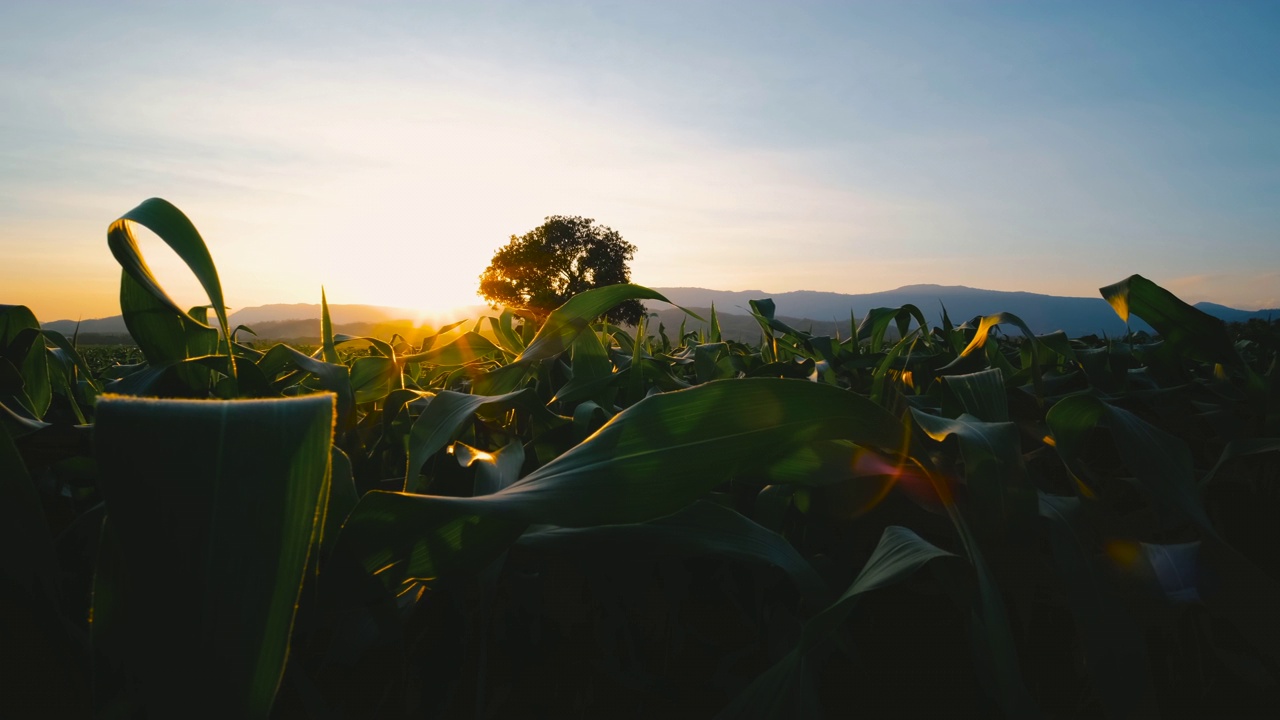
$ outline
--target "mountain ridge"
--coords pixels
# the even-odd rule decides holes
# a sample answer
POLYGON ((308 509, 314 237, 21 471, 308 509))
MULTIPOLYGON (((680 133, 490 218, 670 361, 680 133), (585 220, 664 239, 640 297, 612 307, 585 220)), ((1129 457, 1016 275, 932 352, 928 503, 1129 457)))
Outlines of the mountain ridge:
MULTIPOLYGON (((983 315, 1007 312, 1017 315, 1038 334, 1060 330, 1073 337, 1093 334, 1119 336, 1127 329, 1103 298, 1059 296, 1023 291, 987 290, 958 285, 915 284, 884 291, 857 294, 807 290, 770 293, 758 290, 726 291, 694 287, 652 287, 675 304, 686 307, 708 308, 714 304, 719 314, 750 315, 748 300, 773 299, 779 315, 823 326, 833 322, 847 324, 851 315, 860 318, 874 308, 915 304, 932 324, 940 322, 943 309, 955 324, 983 315)), ((365 304, 333 304, 328 307, 334 324, 405 322, 425 314, 429 320, 411 322, 438 325, 464 317, 474 317, 488 310, 481 304, 460 309, 454 313, 426 313, 406 308, 365 304)), ((307 303, 274 303, 243 308, 230 314, 230 326, 317 320, 320 315, 320 305, 307 303)), ((1244 322, 1252 318, 1280 318, 1280 309, 1244 310, 1202 301, 1194 306, 1227 322, 1244 322)), ((80 334, 127 334, 121 315, 80 321, 80 334)), ((76 331, 76 321, 60 320, 41 324, 46 328, 70 334, 76 331)), ((1130 325, 1135 330, 1151 330, 1144 322, 1136 319, 1130 325)))

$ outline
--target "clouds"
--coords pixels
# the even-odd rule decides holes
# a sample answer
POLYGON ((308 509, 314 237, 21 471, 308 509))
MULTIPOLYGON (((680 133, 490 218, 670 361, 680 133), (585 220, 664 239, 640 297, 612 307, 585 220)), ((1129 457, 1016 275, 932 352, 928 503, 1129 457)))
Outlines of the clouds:
POLYGON ((1280 309, 1280 271, 1270 270, 1251 272, 1208 273, 1161 279, 1152 278, 1188 303, 1207 301, 1244 309, 1280 309))
MULTIPOLYGON (((116 277, 102 241, 106 223, 147 196, 162 195, 189 212, 211 244, 235 304, 313 300, 323 282, 335 301, 405 305, 471 302, 477 276, 496 247, 552 214, 583 214, 615 228, 639 247, 634 278, 647 284, 856 291, 930 282, 1084 295, 1131 272, 1176 279, 1210 267, 1237 281, 1186 285, 1209 293, 1255 287, 1258 299, 1280 295, 1274 268, 1279 110, 1258 91, 1278 64, 1251 30, 1188 26, 1181 9, 1157 19, 1072 6, 836 6, 595 4, 377 5, 231 4, 105 10, 90 2, 73 13, 6 7, 0 99, 17 110, 0 119, 0 246, 12 274, 62 268, 82 276, 116 277), (62 252, 16 252, 36 234, 62 252), (1190 41, 1203 54, 1187 59, 1177 49, 1190 41), (1245 59, 1258 65, 1218 82, 1245 59)), ((1228 26, 1246 23, 1231 10, 1213 18, 1228 26)))

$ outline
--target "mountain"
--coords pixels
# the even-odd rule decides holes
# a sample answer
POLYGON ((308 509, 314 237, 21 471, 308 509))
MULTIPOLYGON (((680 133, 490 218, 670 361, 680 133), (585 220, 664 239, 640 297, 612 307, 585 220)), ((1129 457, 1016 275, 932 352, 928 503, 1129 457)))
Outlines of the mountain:
MULTIPOLYGON (((228 318, 232 327, 242 324, 249 326, 259 323, 298 320, 319 320, 321 315, 321 306, 317 304, 301 303, 292 304, 272 304, 243 308, 232 312, 228 318)), ((347 304, 330 304, 329 308, 331 320, 334 324, 360 322, 381 322, 413 318, 420 314, 418 311, 403 308, 369 305, 347 304)))
MULTIPOLYGON (((361 323, 373 324, 410 322, 433 326, 446 324, 461 319, 477 317, 488 311, 487 306, 481 305, 461 307, 447 313, 441 313, 397 307, 351 304, 329 304, 330 320, 335 325, 361 323)), ((321 316, 321 306, 317 304, 296 303, 292 304, 271 304, 244 308, 231 312, 229 322, 232 327, 242 324, 252 327, 256 324, 301 320, 319 320, 321 316)))
MULTIPOLYGON (((727 335, 752 342, 758 337, 758 329, 750 318, 749 300, 773 298, 779 318, 793 326, 819 334, 848 335, 851 311, 859 320, 871 309, 916 304, 931 324, 940 324, 943 308, 956 325, 978 316, 1006 312, 1016 314, 1038 334, 1061 330, 1072 338, 1092 334, 1115 336, 1125 334, 1125 326, 1102 298, 1061 297, 1027 292, 991 291, 962 286, 910 285, 887 291, 857 294, 803 291, 770 294, 759 290, 725 291, 688 287, 654 288, 675 303, 708 318, 708 308, 714 303, 727 335)), ((384 306, 330 304, 335 331, 355 335, 382 335, 424 325, 436 327, 458 319, 473 318, 493 312, 481 304, 417 320, 420 311, 384 306)), ((229 317, 231 326, 246 325, 258 332, 260 339, 318 337, 319 304, 268 304, 236 310, 229 317)), ((128 342, 126 326, 120 316, 82 321, 78 330, 84 341, 128 342)), ((1280 309, 1248 311, 1202 301, 1196 307, 1227 322, 1243 322, 1251 318, 1280 318, 1280 309)), ((649 310, 657 313, 671 335, 678 331, 683 314, 668 312, 664 304, 650 301, 649 310)), ((61 320, 45 323, 42 327, 71 335, 76 329, 76 321, 61 320)), ((1149 326, 1134 317, 1132 329, 1150 331, 1149 326)), ((696 321, 689 319, 687 329, 697 328, 696 321)))
POLYGON ((1266 321, 1280 319, 1280 308, 1265 309, 1256 311, 1241 310, 1209 302, 1201 302, 1193 305, 1202 311, 1228 322, 1236 322, 1243 323, 1254 318, 1266 321))
MULTIPOLYGON (((993 291, 960 286, 912 285, 875 293, 847 294, 829 292, 799 291, 771 294, 755 291, 728 292, 696 288, 654 288, 676 304, 687 307, 709 307, 713 301, 718 313, 750 314, 748 300, 772 297, 778 314, 826 325, 837 322, 846 335, 851 312, 860 319, 872 308, 916 305, 931 324, 939 324, 944 310, 956 325, 978 316, 1006 312, 1018 315, 1036 334, 1061 330, 1072 337, 1093 334, 1115 336, 1125 334, 1125 326, 1107 302, 1101 298, 1062 297, 1026 292, 993 291)), ((1150 331, 1149 326, 1134 317, 1131 325, 1134 330, 1150 331)))
POLYGON ((122 317, 118 315, 106 318, 83 320, 78 322, 74 320, 62 320, 40 323, 43 329, 59 332, 70 338, 77 330, 78 325, 80 335, 127 335, 128 331, 122 317))
MULTIPOLYGON (((446 314, 432 314, 410 309, 383 306, 348 304, 330 304, 329 309, 335 332, 353 335, 403 333, 424 325, 436 327, 461 319, 478 317, 489 309, 485 306, 468 306, 446 314)), ((234 311, 228 316, 231 328, 241 325, 251 327, 261 339, 284 339, 319 338, 320 304, 296 303, 253 306, 234 311)), ((118 315, 105 318, 79 321, 79 337, 87 343, 129 343, 128 331, 122 317, 118 315)), ((69 337, 77 331, 77 320, 58 320, 41 324, 44 329, 60 332, 69 337)))

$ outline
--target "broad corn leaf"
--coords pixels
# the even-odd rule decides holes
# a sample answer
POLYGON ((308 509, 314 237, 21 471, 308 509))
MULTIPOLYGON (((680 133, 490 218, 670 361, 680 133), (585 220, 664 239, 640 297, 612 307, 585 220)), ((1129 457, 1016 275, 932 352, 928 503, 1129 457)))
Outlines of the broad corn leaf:
POLYGON ((222 717, 266 718, 283 674, 295 610, 309 557, 320 541, 329 487, 335 401, 330 394, 260 401, 157 401, 108 396, 99 401, 95 445, 108 517, 94 590, 92 633, 95 650, 100 656, 97 705, 99 714, 138 713, 155 717, 187 716, 197 698, 202 712, 222 717))
MULTIPOLYGON (((861 595, 901 581, 934 559, 956 556, 932 545, 907 528, 889 525, 885 530, 877 547, 857 577, 838 600, 806 624, 798 644, 788 655, 762 674, 727 708, 716 717, 722 720, 815 717, 821 714, 815 703, 815 693, 807 690, 809 680, 806 660, 809 655, 832 639, 853 612, 861 595)), ((876 688, 868 688, 868 692, 877 692, 876 688)))

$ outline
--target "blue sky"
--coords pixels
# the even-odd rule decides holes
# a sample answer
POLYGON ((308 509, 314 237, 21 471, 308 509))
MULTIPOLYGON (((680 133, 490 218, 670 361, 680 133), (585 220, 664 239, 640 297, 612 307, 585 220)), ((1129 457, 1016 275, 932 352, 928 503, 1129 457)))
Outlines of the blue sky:
MULTIPOLYGON (((438 309, 475 301, 476 279, 497 247, 553 214, 584 214, 612 227, 638 246, 632 279, 653 286, 694 285, 729 290, 866 292, 922 282, 1083 296, 1137 271, 1184 296, 1249 308, 1280 307, 1280 4, 1263 2, 485 3, 62 3, 0 5, 0 291, 0 303, 28 303, 42 319, 115 314, 118 271, 104 244, 108 222, 149 196, 166 197, 188 213, 211 246, 232 306, 316 301, 323 283, 331 300, 438 309)), ((181 302, 204 303, 197 289, 158 242, 143 242, 150 261, 181 302)))

